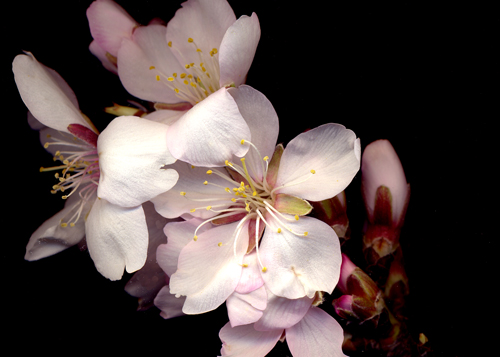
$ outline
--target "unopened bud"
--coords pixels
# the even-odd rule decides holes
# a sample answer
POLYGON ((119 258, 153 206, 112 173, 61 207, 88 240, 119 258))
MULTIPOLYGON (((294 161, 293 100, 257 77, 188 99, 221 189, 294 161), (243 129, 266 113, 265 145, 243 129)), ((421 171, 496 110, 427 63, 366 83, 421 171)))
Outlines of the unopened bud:
POLYGON ((105 112, 116 116, 134 116, 141 117, 145 112, 139 108, 123 106, 122 105, 114 104, 114 106, 105 108, 105 112))

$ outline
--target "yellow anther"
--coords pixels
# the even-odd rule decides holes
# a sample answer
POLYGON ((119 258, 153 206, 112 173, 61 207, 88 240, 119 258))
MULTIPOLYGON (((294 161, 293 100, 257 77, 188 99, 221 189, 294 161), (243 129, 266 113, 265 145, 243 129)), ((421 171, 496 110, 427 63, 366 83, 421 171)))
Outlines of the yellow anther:
POLYGON ((266 156, 262 159, 265 161, 269 160, 269 158, 270 157, 266 156))
POLYGON ((281 231, 281 228, 278 228, 277 231, 277 233, 281 233, 282 229, 281 231))
POLYGON ((266 272, 267 271, 267 267, 263 267, 262 270, 262 272, 266 272))
POLYGON ((178 88, 174 88, 174 90, 177 94, 178 93, 180 92, 178 88))
POLYGON ((68 195, 64 195, 63 197, 62 195, 62 199, 64 199, 64 200, 68 198, 68 195))
POLYGON ((151 70, 155 69, 155 66, 151 66, 150 65, 149 70, 151 70))
POLYGON ((221 242, 219 242, 218 245, 220 247, 224 244, 221 242))
POLYGON ((206 174, 210 175, 214 172, 212 170, 208 170, 206 173, 206 174))
POLYGON ((238 200, 234 198, 231 199, 232 202, 236 202, 238 200))
POLYGON ((317 172, 314 170, 309 171, 313 174, 315 174, 317 172))
POLYGON ((299 221, 297 220, 299 220, 299 216, 297 215, 295 215, 295 220, 299 221))
POLYGON ((174 72, 172 76, 175 78, 177 77, 177 73, 174 72))
POLYGON ((242 267, 246 268, 247 266, 248 268, 248 264, 242 264, 242 267))
POLYGON ((304 236, 307 236, 308 234, 308 232, 304 232, 304 236))
POLYGON ((174 82, 174 78, 172 77, 168 77, 167 80, 172 82, 173 80, 174 82))
POLYGON ((191 43, 194 41, 192 38, 188 38, 188 42, 191 43))
POLYGON ((190 67, 189 63, 188 65, 187 63, 185 66, 186 69, 189 69, 190 67))
POLYGON ((243 138, 240 143, 243 145, 245 142, 245 141, 243 138))
POLYGON ((156 75, 156 80, 159 81, 160 81, 160 75, 156 75))
POLYGON ((186 192, 182 191, 180 193, 181 196, 186 196, 186 192))
POLYGON ((55 156, 60 156, 61 155, 60 151, 56 151, 55 156))
POLYGON ((62 223, 60 224, 61 226, 62 227, 64 228, 67 227, 68 224, 66 223, 62 223))
POLYGON ((193 208, 193 209, 190 210, 191 213, 193 213, 197 210, 193 208))
POLYGON ((187 84, 188 86, 189 82, 188 80, 184 80, 183 82, 186 86, 187 84))
POLYGON ((193 238, 194 241, 197 241, 198 240, 198 236, 195 235, 193 238))
POLYGON ((204 181, 203 185, 204 183, 204 185, 208 185, 208 181, 204 181))
POLYGON ((75 225, 75 224, 73 221, 71 224, 70 222, 70 227, 74 227, 75 225))
POLYGON ((206 209, 207 211, 211 210, 212 206, 207 206, 206 209))
POLYGON ((191 86, 195 88, 197 87, 196 83, 192 82, 191 81, 191 86))
POLYGON ((169 41, 168 44, 169 47, 172 47, 172 41, 169 41))
POLYGON ((196 51, 201 53, 202 52, 201 49, 197 48, 197 50, 196 51))
POLYGON ((227 160, 225 160, 225 165, 229 166, 230 162, 227 160))
POLYGON ((230 193, 231 191, 229 187, 226 187, 225 190, 226 192, 230 193))
POLYGON ((180 78, 183 79, 186 77, 186 73, 181 73, 180 78))

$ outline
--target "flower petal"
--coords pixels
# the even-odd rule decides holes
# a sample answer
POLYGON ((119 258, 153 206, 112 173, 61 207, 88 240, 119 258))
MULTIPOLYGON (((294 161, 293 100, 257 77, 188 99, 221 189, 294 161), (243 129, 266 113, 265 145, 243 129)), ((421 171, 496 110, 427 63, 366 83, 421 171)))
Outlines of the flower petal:
POLYGON ((242 139, 251 140, 250 130, 245 120, 242 116, 235 101, 226 88, 222 88, 197 104, 169 128, 167 135, 168 148, 174 157, 196 166, 223 166, 226 160, 231 159, 233 155, 240 157, 246 154, 249 146, 240 144, 242 139))
POLYGON ((129 93, 139 98, 150 101, 157 102, 173 103, 182 101, 176 95, 173 89, 166 85, 168 76, 172 76, 174 72, 182 73, 183 69, 167 45, 165 38, 166 27, 161 25, 150 25, 137 28, 134 32, 133 39, 124 39, 118 53, 118 73, 123 85, 129 93))
POLYGON ((239 111, 245 120, 250 130, 252 143, 257 147, 259 154, 251 147, 246 154, 246 159, 252 166, 258 179, 262 179, 263 173, 261 164, 265 156, 272 157, 274 152, 279 132, 279 121, 275 110, 271 103, 262 93, 247 85, 243 85, 238 88, 229 88, 228 91, 237 103, 239 111))
POLYGON ((51 69, 39 63, 30 52, 25 55, 20 55, 16 56, 13 62, 13 70, 16 84, 20 94, 25 104, 34 117, 43 124, 51 128, 62 131, 68 132, 67 127, 71 124, 80 124, 89 128, 93 129, 81 114, 74 93, 69 86, 59 74, 51 69))
MULTIPOLYGON (((226 180, 215 174, 208 176, 206 168, 195 167, 180 160, 170 167, 179 173, 179 179, 173 188, 151 199, 154 204, 157 211, 165 217, 170 218, 178 217, 189 212, 192 216, 205 219, 213 217, 218 214, 206 209, 207 205, 216 206, 220 209, 226 208, 234 203, 229 200, 235 196, 221 188, 229 184, 226 180), (204 184, 205 180, 209 180, 211 184, 204 184), (206 202, 208 197, 210 201, 206 202)), ((224 170, 218 170, 223 174, 224 170)))
MULTIPOLYGON (((202 221, 198 219, 192 219, 188 221, 178 222, 173 222, 166 224, 163 230, 167 238, 168 236, 168 243, 159 245, 156 251, 156 260, 165 273, 170 277, 177 270, 178 260, 180 253, 185 246, 193 240, 194 234, 197 227, 202 221)), ((211 226, 207 224, 200 230, 200 234, 211 226)))
POLYGON ((354 133, 341 125, 329 123, 300 134, 287 145, 282 156, 277 180, 276 187, 285 186, 276 190, 277 193, 285 193, 303 198, 307 200, 318 201, 333 197, 345 189, 360 168, 360 144, 354 133), (310 170, 315 171, 313 175, 310 170))
POLYGON ((164 319, 168 319, 184 315, 182 311, 182 307, 185 301, 185 297, 181 297, 177 298, 169 292, 169 286, 167 285, 162 288, 159 292, 154 300, 155 306, 161 310, 160 317, 161 315, 164 319))
POLYGON ((164 226, 168 223, 173 221, 165 218, 160 215, 154 210, 154 205, 150 202, 146 202, 142 205, 145 214, 149 239, 146 264, 139 270, 135 273, 125 286, 125 291, 132 296, 139 298, 139 310, 147 309, 151 306, 155 297, 159 291, 166 283, 168 278, 162 268, 158 265, 156 257, 156 251, 159 245, 167 243, 167 238, 163 231, 164 226))
POLYGON ((136 117, 118 117, 112 121, 100 135, 98 141, 99 162, 101 174, 98 189, 98 196, 105 199, 114 204, 126 207, 131 207, 139 205, 168 190, 176 184, 178 177, 177 171, 163 167, 176 161, 171 155, 166 146, 165 138, 168 127, 165 125, 136 117))
POLYGON ((90 52, 100 60, 104 68, 111 72, 115 74, 119 74, 118 73, 116 62, 116 58, 112 57, 104 50, 98 44, 94 39, 89 46, 89 48, 90 52))
POLYGON ((219 55, 220 77, 220 85, 221 87, 233 84, 237 87, 245 82, 246 76, 251 65, 257 48, 261 33, 259 21, 256 14, 254 13, 249 17, 245 15, 241 17, 229 27, 225 34, 220 47, 219 55))
POLYGON ((229 322, 219 331, 219 336, 223 344, 221 351, 221 356, 224 357, 228 356, 249 357, 264 357, 271 351, 281 337, 283 330, 262 331, 258 331, 254 329, 253 325, 247 325, 232 327, 229 322))
MULTIPOLYGON (((76 221, 75 226, 62 227, 60 223, 65 222, 80 208, 81 200, 77 191, 66 200, 66 201, 63 209, 52 217, 44 222, 31 236, 26 248, 25 259, 31 261, 37 260, 43 258, 53 255, 74 245, 81 241, 85 235, 85 222, 83 218, 76 221)), ((92 194, 82 208, 83 216, 90 210, 97 195, 92 194)))
POLYGON ((167 125, 171 125, 175 122, 186 113, 186 111, 166 110, 157 110, 146 115, 142 118, 157 122, 167 125))
POLYGON ((236 292, 230 295, 226 301, 226 305, 230 322, 232 327, 254 323, 262 317, 264 308, 266 310, 267 302, 267 294, 264 286, 261 287, 247 294, 240 294, 236 292))
POLYGON ((199 63, 199 56, 194 45, 195 43, 202 52, 207 54, 214 48, 219 49, 226 30, 237 20, 232 9, 226 0, 212 0, 208 1, 190 0, 181 4, 182 8, 178 9, 175 15, 169 22, 167 26, 167 41, 172 41, 172 46, 180 63, 199 63), (194 43, 188 43, 188 37, 193 39, 194 43))
POLYGON ((111 280, 120 280, 123 274, 124 268, 130 273, 142 268, 147 258, 148 238, 148 230, 142 206, 128 208, 124 208, 110 203, 103 199, 97 199, 88 216, 86 223, 86 239, 90 255, 94 262, 97 270, 104 276, 111 280))
POLYGON ((243 270, 237 286, 234 291, 241 294, 247 294, 263 286, 264 282, 262 278, 260 268, 257 259, 257 255, 254 249, 251 254, 246 254, 243 259, 243 264, 247 266, 243 270))
POLYGON ((268 298, 267 306, 262 316, 254 325, 254 329, 261 331, 268 331, 276 329, 284 329, 293 326, 303 318, 311 306, 313 298, 305 297, 297 299, 289 299, 276 296, 269 291, 267 292, 268 298))
POLYGON ((342 350, 342 345, 344 338, 343 330, 339 323, 330 315, 318 307, 312 307, 300 322, 293 326, 286 329, 286 340, 291 353, 295 357, 308 357, 312 356, 333 357, 346 357, 342 350))
POLYGON ((139 25, 122 7, 113 1, 109 0, 97 0, 90 5, 86 12, 89 24, 91 35, 101 48, 105 51, 116 57, 123 38, 131 38, 133 29, 139 25))
POLYGON ((241 274, 241 260, 246 251, 248 243, 248 226, 244 224, 239 235, 237 242, 235 243, 238 222, 213 228, 199 235, 197 241, 193 240, 183 248, 179 257, 177 270, 170 278, 170 291, 174 294, 187 296, 183 311, 187 314, 198 314, 213 310, 219 306, 233 293, 241 274))
MULTIPOLYGON (((340 243, 333 229, 325 223, 314 218, 305 216, 296 221, 287 222, 286 225, 273 223, 273 229, 267 225, 259 250, 262 263, 268 269, 262 276, 266 285, 273 294, 290 299, 296 299, 304 296, 313 297, 316 291, 325 291, 331 294, 339 279, 341 260, 340 243), (281 233, 277 233, 277 229, 278 225, 282 228, 281 233), (305 232, 307 232, 307 236, 299 236, 305 232), (297 235, 288 230, 293 230, 297 235)), ((273 218, 267 217, 268 222, 276 222, 273 218)))

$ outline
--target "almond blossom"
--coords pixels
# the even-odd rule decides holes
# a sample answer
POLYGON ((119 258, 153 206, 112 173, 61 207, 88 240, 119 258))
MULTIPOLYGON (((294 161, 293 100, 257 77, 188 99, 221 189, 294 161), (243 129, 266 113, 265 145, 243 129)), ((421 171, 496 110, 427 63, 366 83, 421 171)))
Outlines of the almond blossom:
POLYGON ((39 63, 31 53, 16 56, 13 62, 13 70, 19 93, 34 119, 36 129, 41 127, 42 143, 62 164, 51 168, 42 168, 41 171, 63 171, 55 175, 58 183, 51 188, 53 193, 64 192, 62 198, 67 200, 64 209, 46 222, 32 235, 27 247, 26 260, 36 260, 54 254, 79 242, 85 236, 89 252, 99 273, 112 280, 120 279, 125 268, 129 273, 140 269, 146 261, 148 242, 148 230, 142 204, 154 196, 167 190, 174 185, 178 177, 177 172, 164 167, 175 161, 168 151, 164 138, 168 126, 136 117, 123 117, 113 120, 100 135, 88 118, 80 112, 74 93, 60 75, 39 63))
POLYGON ((217 165, 222 166, 225 159, 233 155, 243 156, 246 150, 233 140, 237 133, 249 132, 233 98, 226 87, 241 85, 245 80, 260 38, 260 26, 256 15, 236 17, 226 0, 187 0, 166 26, 154 21, 146 26, 140 26, 118 5, 110 0, 97 0, 86 11, 95 45, 91 46, 108 69, 116 62, 118 76, 127 91, 136 97, 155 103, 158 110, 150 115, 148 119, 162 122, 172 126, 167 134, 168 147, 173 156, 182 160, 190 158, 192 163, 203 167, 211 164, 202 157, 192 156, 192 150, 209 151, 216 145, 221 156, 217 165), (214 143, 214 137, 220 141, 214 143))
MULTIPOLYGON (((177 296, 186 296, 183 311, 189 314, 201 313, 217 308, 235 291, 243 271, 251 267, 243 261, 247 254, 255 251, 256 261, 267 289, 277 296, 294 300, 306 296, 311 298, 319 291, 333 292, 339 277, 341 259, 339 241, 333 229, 325 223, 306 215, 312 210, 308 200, 318 201, 335 196, 348 185, 358 170, 360 162, 360 143, 353 132, 338 124, 326 124, 299 135, 285 147, 276 144, 278 132, 278 118, 269 100, 261 93, 246 85, 227 90, 234 98, 251 132, 249 136, 240 136, 240 145, 249 149, 243 158, 227 158, 225 168, 203 168, 179 161, 172 166, 179 174, 179 180, 171 190, 152 199, 158 212, 168 218, 180 216, 185 218, 196 217, 203 220, 195 229, 186 227, 183 233, 167 234, 170 244, 181 245, 176 271, 170 276, 170 292, 177 296), (215 227, 203 231, 204 226, 210 223, 215 227)), ((217 153, 206 153, 216 158, 217 153)))

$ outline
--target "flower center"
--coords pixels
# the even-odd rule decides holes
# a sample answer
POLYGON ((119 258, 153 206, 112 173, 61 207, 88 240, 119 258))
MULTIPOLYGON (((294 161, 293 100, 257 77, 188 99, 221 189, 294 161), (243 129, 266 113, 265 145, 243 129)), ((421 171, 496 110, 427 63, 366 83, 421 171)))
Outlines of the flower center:
POLYGON ((220 74, 218 58, 218 51, 215 47, 207 54, 200 49, 191 37, 187 41, 193 45, 193 49, 197 54, 199 61, 198 63, 186 61, 181 51, 173 46, 171 40, 167 45, 181 57, 184 61, 185 72, 179 73, 173 73, 169 74, 163 73, 152 65, 149 69, 156 71, 156 80, 162 83, 175 92, 177 97, 184 101, 188 102, 194 105, 206 98, 211 94, 220 89, 219 82, 220 74))
POLYGON ((248 141, 242 140, 241 145, 248 144, 257 153, 257 157, 261 157, 260 163, 255 160, 248 160, 244 157, 240 159, 241 164, 236 164, 226 160, 225 170, 215 169, 210 169, 205 173, 210 176, 215 175, 225 180, 229 184, 225 186, 207 180, 203 181, 203 185, 211 185, 221 189, 220 196, 211 198, 192 198, 189 192, 179 192, 187 199, 200 203, 192 208, 189 212, 193 213, 200 209, 204 209, 217 213, 217 215, 201 223, 194 232, 194 241, 198 240, 197 232, 204 225, 210 222, 216 224, 225 224, 239 221, 234 233, 234 253, 236 257, 236 243, 244 223, 252 219, 255 229, 255 236, 248 237, 252 240, 248 253, 255 248, 260 266, 263 272, 267 271, 260 260, 258 249, 261 236, 264 227, 278 233, 282 233, 285 230, 299 237, 306 237, 309 232, 297 232, 292 227, 292 223, 299 220, 299 214, 292 215, 281 212, 276 208, 277 198, 276 189, 298 184, 306 181, 315 174, 315 170, 311 170, 305 177, 290 183, 277 187, 267 181, 270 162, 269 157, 262 157, 255 145, 248 141), (210 205, 211 201, 215 204, 210 205), (264 225, 260 226, 262 221, 264 225))
POLYGON ((95 146, 66 133, 60 132, 58 136, 46 135, 49 141, 45 142, 44 147, 56 146, 61 148, 54 153, 53 161, 59 160, 63 165, 48 167, 41 167, 39 172, 57 171, 54 176, 59 182, 52 186, 51 193, 56 194, 57 192, 66 193, 61 197, 66 200, 77 191, 80 199, 76 201, 69 213, 61 219, 61 226, 65 227, 69 226, 73 228, 81 216, 85 205, 96 192, 100 174, 97 151, 95 146))

